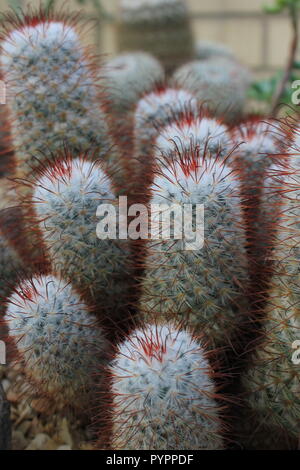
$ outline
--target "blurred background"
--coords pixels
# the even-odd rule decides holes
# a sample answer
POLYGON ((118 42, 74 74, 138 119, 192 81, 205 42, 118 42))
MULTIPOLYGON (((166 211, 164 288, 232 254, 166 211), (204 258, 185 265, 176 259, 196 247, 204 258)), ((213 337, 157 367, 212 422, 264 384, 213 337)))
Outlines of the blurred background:
MULTIPOLYGON (((252 69, 256 77, 263 77, 271 74, 286 63, 291 35, 291 30, 288 15, 284 12, 278 15, 270 15, 264 12, 263 7, 269 2, 265 0, 187 0, 190 12, 192 28, 196 39, 220 42, 232 49, 237 58, 252 69)), ((72 10, 82 10, 87 18, 94 18, 95 26, 84 38, 85 42, 92 42, 96 44, 99 51, 111 57, 117 54, 118 50, 116 35, 116 21, 118 13, 118 0, 87 1, 71 0, 64 2, 57 0, 56 4, 60 7, 67 6, 72 10), (103 15, 100 3, 108 14, 103 15)), ((0 10, 5 11, 9 5, 39 5, 41 0, 16 0, 10 1, 0 0, 0 10)))

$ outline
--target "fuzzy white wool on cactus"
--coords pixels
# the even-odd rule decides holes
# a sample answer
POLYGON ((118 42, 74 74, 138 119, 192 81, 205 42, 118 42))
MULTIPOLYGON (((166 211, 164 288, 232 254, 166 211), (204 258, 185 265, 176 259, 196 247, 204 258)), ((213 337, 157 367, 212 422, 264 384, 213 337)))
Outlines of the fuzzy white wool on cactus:
POLYGON ((216 388, 211 377, 212 370, 203 347, 186 331, 178 329, 169 323, 164 325, 146 325, 141 329, 135 330, 119 347, 115 358, 111 366, 113 402, 112 414, 113 424, 113 446, 118 449, 157 450, 166 449, 170 450, 187 449, 223 449, 221 434, 222 430, 218 405, 215 398, 216 388))
POLYGON ((104 364, 107 358, 108 343, 101 329, 96 326, 96 319, 69 283, 53 276, 41 276, 21 283, 9 299, 5 319, 8 325, 10 337, 14 340, 28 380, 40 393, 41 397, 54 397, 58 407, 76 407, 84 409, 93 384, 93 375, 96 365, 104 364))
POLYGON ((134 153, 139 164, 137 165, 137 179, 143 178, 148 174, 152 175, 153 171, 151 167, 155 162, 155 140, 159 134, 161 129, 171 122, 175 121, 186 112, 196 113, 198 106, 197 101, 192 94, 182 89, 170 88, 166 88, 162 87, 146 95, 138 102, 135 113, 134 120, 134 132, 135 142, 134 153))

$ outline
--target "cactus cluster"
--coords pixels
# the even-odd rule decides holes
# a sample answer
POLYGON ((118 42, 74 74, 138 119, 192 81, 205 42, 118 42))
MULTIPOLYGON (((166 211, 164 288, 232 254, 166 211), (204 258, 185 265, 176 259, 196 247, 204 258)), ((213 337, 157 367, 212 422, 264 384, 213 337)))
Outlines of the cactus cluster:
POLYGON ((294 341, 299 340, 299 159, 298 124, 248 116, 242 119, 249 74, 232 56, 203 47, 201 60, 193 61, 190 30, 184 2, 177 0, 122 0, 119 33, 129 51, 105 64, 93 59, 81 44, 79 23, 72 15, 28 12, 6 16, 2 36, 1 73, 11 86, 8 103, 9 121, 2 144, 4 158, 12 157, 1 177, 1 186, 11 188, 0 212, 0 338, 11 345, 8 368, 21 364, 24 371, 22 392, 27 402, 40 401, 40 413, 70 414, 86 424, 94 424, 95 448, 126 450, 170 450, 281 447, 296 448, 299 435, 299 366, 292 361, 294 341), (121 196, 127 196, 129 206, 124 213, 121 196), (174 65, 181 65, 170 79, 169 74, 174 65), (130 239, 134 226, 138 237, 130 239))

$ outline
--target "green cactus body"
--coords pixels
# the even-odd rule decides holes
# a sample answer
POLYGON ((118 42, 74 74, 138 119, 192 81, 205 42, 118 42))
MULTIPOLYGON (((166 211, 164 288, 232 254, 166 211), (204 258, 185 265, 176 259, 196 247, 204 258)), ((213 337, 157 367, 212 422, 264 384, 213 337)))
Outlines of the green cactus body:
POLYGON ((96 152, 95 158, 101 158, 107 155, 112 145, 104 113, 99 102, 99 93, 96 86, 96 78, 89 59, 82 46, 74 27, 67 22, 27 19, 19 27, 7 32, 2 43, 2 55, 1 59, 4 78, 9 84, 10 90, 8 101, 12 117, 12 136, 16 154, 17 167, 16 172, 17 177, 27 178, 34 168, 48 161, 56 150, 67 144, 74 154, 94 148, 96 152))
POLYGON ((58 278, 51 276, 43 276, 21 283, 9 299, 8 306, 5 318, 9 329, 9 335, 16 345, 18 356, 17 360, 22 362, 27 379, 30 393, 38 394, 41 401, 46 400, 46 407, 50 405, 49 399, 53 399, 57 408, 78 408, 84 411, 86 406, 89 402, 91 391, 95 386, 93 375, 99 364, 106 364, 109 345, 101 329, 96 327, 96 319, 70 284, 58 278))
POLYGON ((273 177, 275 181, 281 178, 281 183, 275 209, 279 214, 280 218, 277 222, 277 229, 272 256, 273 260, 273 274, 270 282, 269 295, 265 310, 266 317, 261 336, 261 341, 255 352, 252 364, 243 379, 247 403, 253 414, 262 425, 269 429, 276 427, 295 439, 299 438, 300 420, 300 373, 299 364, 293 363, 293 343, 300 339, 299 292, 299 235, 300 231, 299 218, 299 189, 300 177, 298 157, 293 157, 288 166, 284 170, 279 168, 276 176, 273 168, 273 177), (279 198, 281 202, 280 213, 277 209, 279 198))
POLYGON ((234 122, 242 117, 246 99, 246 92, 250 82, 249 72, 236 62, 223 58, 213 58, 205 61, 195 61, 185 64, 175 72, 172 81, 178 86, 186 89, 195 95, 197 99, 207 107, 214 115, 218 116, 231 123, 234 122))
POLYGON ((190 334, 183 330, 177 330, 173 325, 145 325, 142 329, 134 331, 119 347, 115 358, 111 366, 113 402, 112 406, 113 436, 112 446, 114 449, 139 450, 222 449, 222 426, 220 420, 220 411, 216 401, 216 388, 211 377, 212 370, 202 346, 194 340, 190 334))
MULTIPOLYGON (((174 163, 162 169, 153 182, 151 204, 162 204, 167 206, 163 211, 167 211, 174 204, 184 212, 186 205, 195 209, 204 204, 204 245, 198 243, 187 248, 187 239, 195 237, 195 233, 191 234, 183 232, 182 239, 157 239, 162 236, 159 223, 160 214, 153 209, 152 238, 149 242, 149 253, 146 265, 141 307, 147 318, 180 319, 198 333, 204 333, 211 347, 226 347, 239 324, 247 314, 247 305, 246 294, 248 282, 245 230, 243 225, 239 183, 234 175, 224 162, 207 155, 201 157, 195 153, 191 156, 185 155, 178 164, 178 155, 174 163)), ((198 222, 188 220, 197 234, 201 233, 201 213, 198 222)), ((174 212, 174 221, 177 217, 181 225, 178 212, 174 212)))
POLYGON ((194 55, 194 43, 187 8, 184 0, 140 0, 133 2, 130 0, 120 0, 120 18, 118 30, 118 46, 121 51, 132 51, 141 50, 151 53, 161 61, 167 73, 170 73, 176 67, 187 61, 192 59, 194 55))
MULTIPOLYGON (((109 178, 96 163, 88 162, 84 157, 78 159, 58 158, 56 165, 48 169, 45 173, 36 183, 33 197, 41 231, 51 259, 54 271, 59 273, 63 278, 70 281, 75 288, 79 289, 87 303, 95 306, 100 318, 113 322, 121 321, 121 311, 126 319, 129 315, 129 309, 128 305, 131 301, 129 293, 129 286, 132 281, 132 271, 129 240, 99 239, 97 233, 97 226, 101 218, 97 216, 97 207, 103 204, 114 205, 117 201, 112 189, 109 178)), ((114 221, 113 217, 110 222, 114 221)))

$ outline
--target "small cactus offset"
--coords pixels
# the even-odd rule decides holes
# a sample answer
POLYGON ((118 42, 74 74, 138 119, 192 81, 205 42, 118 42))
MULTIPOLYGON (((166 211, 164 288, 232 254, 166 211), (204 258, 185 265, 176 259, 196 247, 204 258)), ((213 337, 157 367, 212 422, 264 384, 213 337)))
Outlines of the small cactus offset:
POLYGON ((223 58, 213 58, 203 61, 194 61, 186 64, 174 72, 172 80, 178 86, 184 88, 194 94, 199 101, 204 104, 213 113, 217 116, 225 117, 229 123, 233 123, 242 118, 246 101, 246 92, 250 82, 249 72, 242 66, 234 61, 223 58))
POLYGON ((120 18, 118 28, 118 46, 121 51, 131 51, 142 50, 151 53, 161 61, 168 75, 176 67, 187 61, 192 59, 194 54, 194 43, 185 0, 140 0, 136 1, 126 0, 120 0, 120 18))
POLYGON ((65 143, 76 152, 89 150, 93 147, 97 149, 97 158, 104 157, 112 147, 105 116, 101 108, 99 93, 96 84, 96 75, 91 60, 81 44, 74 21, 66 16, 51 14, 46 15, 42 13, 21 16, 7 15, 6 20, 6 29, 2 36, 2 50, 1 61, 4 78, 10 87, 8 104, 11 112, 12 124, 12 137, 16 153, 16 177, 28 178, 33 169, 45 161, 65 143))
POLYGON ((14 342, 17 352, 17 361, 21 361, 25 371, 31 393, 41 400, 45 400, 45 405, 48 409, 50 401, 57 408, 78 409, 85 413, 85 408, 91 398, 91 391, 96 386, 93 382, 95 367, 105 363, 108 357, 109 345, 102 328, 96 327, 96 318, 83 302, 77 292, 69 284, 54 276, 41 276, 21 283, 9 299, 5 320, 8 326, 10 339, 14 342))
POLYGON ((217 400, 218 396, 214 382, 214 372, 210 364, 204 347, 189 332, 177 328, 170 324, 152 325, 135 330, 119 347, 110 369, 112 380, 112 393, 113 399, 111 412, 113 425, 112 430, 112 448, 122 450, 156 450, 203 449, 209 450, 223 449, 222 433, 221 410, 217 400))
POLYGON ((168 320, 174 318, 185 322, 198 333, 204 333, 210 348, 218 347, 227 348, 230 343, 230 337, 235 334, 247 313, 246 287, 248 280, 245 229, 242 216, 242 202, 240 198, 240 185, 237 177, 226 164, 226 159, 213 158, 210 154, 200 154, 195 147, 192 152, 175 156, 173 164, 160 170, 154 180, 151 193, 150 205, 156 208, 152 216, 151 239, 148 243, 149 252, 146 265, 141 307, 147 318, 152 316, 168 320), (175 204, 173 235, 168 240, 163 237, 160 225, 160 212, 172 211, 175 204), (186 206, 196 211, 197 221, 185 214, 186 206), (183 217, 187 218, 184 227, 185 232, 175 236, 179 220, 181 232, 183 229, 183 217), (204 241, 202 246, 199 236, 204 223, 204 241), (200 204, 204 206, 205 220, 199 212, 200 204))
MULTIPOLYGON (((105 239, 104 229, 102 235, 104 239, 97 238, 97 225, 101 218, 97 216, 98 206, 116 203, 116 199, 110 179, 104 172, 99 164, 88 161, 85 157, 74 159, 67 153, 58 157, 55 165, 47 168, 34 185, 33 201, 35 206, 40 227, 45 243, 47 247, 54 271, 59 273, 63 278, 71 282, 75 288, 80 289, 84 298, 89 305, 94 306, 99 317, 116 324, 122 320, 129 321, 129 312, 130 292, 132 285, 132 268, 130 247, 128 240, 121 240, 105 239), (123 311, 124 318, 120 315, 123 311)), ((105 215, 104 211, 101 216, 105 215)))

